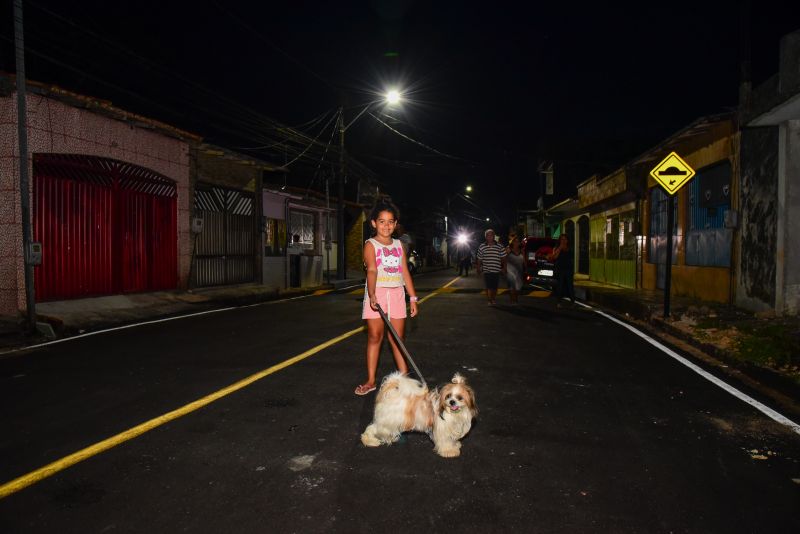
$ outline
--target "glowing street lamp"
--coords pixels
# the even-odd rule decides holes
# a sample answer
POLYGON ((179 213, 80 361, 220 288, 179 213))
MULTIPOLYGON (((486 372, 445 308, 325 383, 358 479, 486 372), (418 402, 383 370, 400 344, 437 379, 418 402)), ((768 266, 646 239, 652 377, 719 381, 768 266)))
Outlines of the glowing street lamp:
MULTIPOLYGON (((450 268, 450 255, 449 244, 451 244, 448 227, 448 216, 451 213, 450 208, 451 199, 457 196, 464 198, 469 202, 469 197, 468 193, 471 193, 473 189, 471 185, 466 185, 464 190, 467 194, 456 192, 446 197, 446 205, 447 203, 446 211, 447 215, 444 217, 445 227, 445 242, 448 246, 446 258, 446 266, 450 268)), ((466 243, 466 236, 464 241, 461 241, 461 235, 456 236, 456 243, 461 245, 466 243)))
POLYGON ((385 96, 386 103, 390 105, 394 105, 399 104, 402 98, 400 93, 397 89, 392 89, 387 92, 385 96))

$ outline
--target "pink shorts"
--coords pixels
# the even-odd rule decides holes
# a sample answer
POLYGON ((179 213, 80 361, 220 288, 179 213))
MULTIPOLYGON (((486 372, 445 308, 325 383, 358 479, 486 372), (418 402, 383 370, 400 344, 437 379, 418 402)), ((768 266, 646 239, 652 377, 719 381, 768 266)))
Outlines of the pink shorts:
MULTIPOLYGON (((397 287, 376 287, 375 295, 379 305, 390 319, 399 319, 407 317, 405 297, 405 291, 402 285, 397 287)), ((380 319, 380 314, 371 308, 368 294, 365 290, 363 306, 362 319, 380 319)))

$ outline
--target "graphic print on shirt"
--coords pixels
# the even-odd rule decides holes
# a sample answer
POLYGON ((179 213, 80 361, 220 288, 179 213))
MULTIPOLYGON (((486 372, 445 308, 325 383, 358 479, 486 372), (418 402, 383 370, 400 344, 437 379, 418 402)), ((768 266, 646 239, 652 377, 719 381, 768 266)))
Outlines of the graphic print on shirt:
POLYGON ((391 249, 384 247, 382 249, 384 270, 389 273, 396 273, 401 272, 400 261, 401 251, 395 248, 391 249))
POLYGON ((376 264, 378 272, 377 281, 380 284, 402 285, 402 259, 403 251, 401 247, 397 246, 390 247, 382 246, 376 247, 376 264))

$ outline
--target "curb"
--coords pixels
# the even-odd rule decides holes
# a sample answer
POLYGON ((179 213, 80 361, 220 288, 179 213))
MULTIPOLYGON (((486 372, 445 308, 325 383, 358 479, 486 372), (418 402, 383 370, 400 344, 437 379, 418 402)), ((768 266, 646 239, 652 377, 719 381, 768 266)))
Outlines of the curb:
POLYGON ((729 351, 701 341, 687 333, 677 328, 660 318, 651 317, 647 323, 671 336, 679 339, 708 355, 718 360, 729 367, 741 372, 754 380, 791 398, 800 400, 800 385, 788 378, 767 367, 759 366, 738 358, 729 351))

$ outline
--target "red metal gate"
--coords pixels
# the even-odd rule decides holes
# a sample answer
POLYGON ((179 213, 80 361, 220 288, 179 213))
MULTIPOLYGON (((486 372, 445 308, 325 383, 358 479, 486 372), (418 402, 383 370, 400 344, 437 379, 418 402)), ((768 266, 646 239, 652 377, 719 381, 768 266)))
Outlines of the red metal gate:
POLYGON ((110 159, 78 155, 56 154, 33 154, 34 239, 43 244, 43 262, 35 270, 36 300, 43 301, 176 288, 177 282, 177 196, 174 182, 148 169, 110 159))

